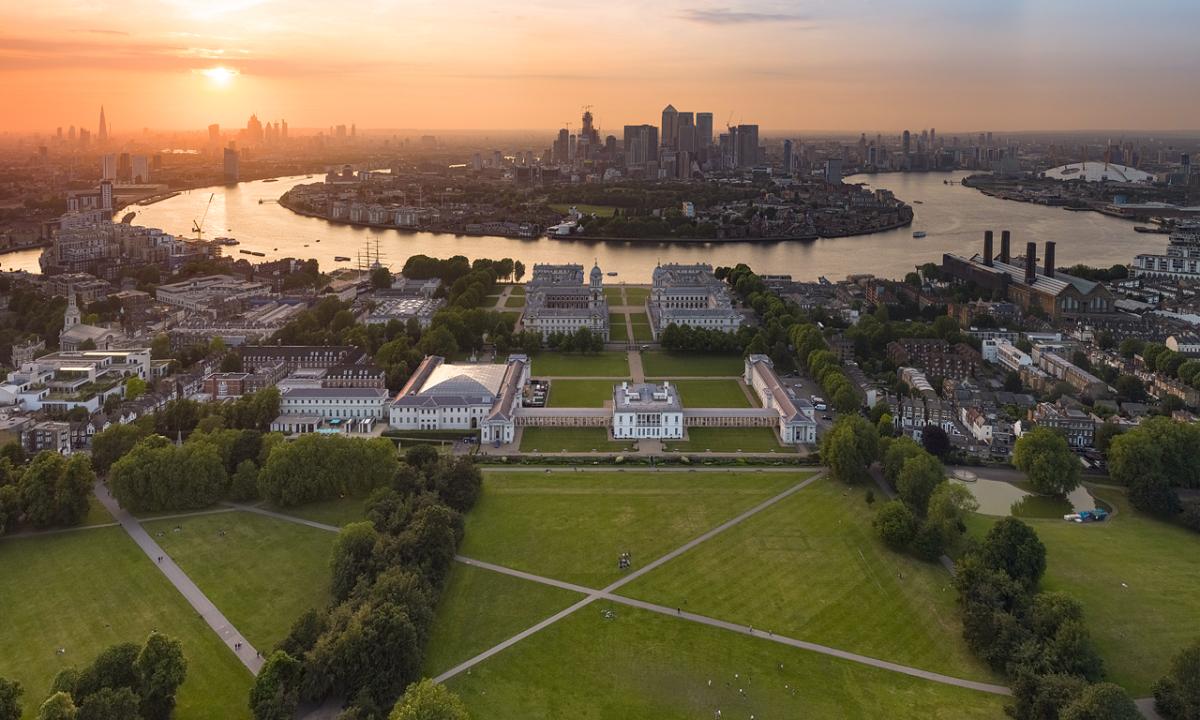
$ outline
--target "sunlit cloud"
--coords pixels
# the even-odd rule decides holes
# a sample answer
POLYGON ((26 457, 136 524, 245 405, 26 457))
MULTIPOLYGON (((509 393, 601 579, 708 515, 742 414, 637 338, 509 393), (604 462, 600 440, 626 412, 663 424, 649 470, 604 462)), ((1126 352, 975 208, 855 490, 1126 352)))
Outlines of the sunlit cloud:
POLYGON ((760 23, 797 23, 808 22, 810 18, 803 15, 784 13, 775 13, 748 11, 738 11, 727 8, 716 8, 714 9, 686 9, 680 15, 683 19, 697 23, 715 25, 730 25, 760 23))
POLYGON ((199 73, 207 78, 211 83, 217 87, 227 87, 238 74, 237 70, 222 66, 207 68, 199 70, 199 73))

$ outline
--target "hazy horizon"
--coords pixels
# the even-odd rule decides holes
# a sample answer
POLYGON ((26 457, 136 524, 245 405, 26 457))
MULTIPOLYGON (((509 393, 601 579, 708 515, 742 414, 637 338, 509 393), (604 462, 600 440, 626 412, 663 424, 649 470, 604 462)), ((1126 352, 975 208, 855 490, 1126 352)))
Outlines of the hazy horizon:
POLYGON ((1186 132, 1200 114, 1200 96, 1182 85, 1200 69, 1200 45, 1189 35, 1200 20, 1200 4, 1168 0, 1131 7, 1118 2, 988 3, 921 0, 898 4, 864 0, 789 3, 758 0, 697 5, 671 1, 652 5, 621 0, 601 4, 497 3, 463 0, 435 3, 341 2, 335 12, 318 0, 131 0, 127 3, 44 0, 8 10, 0 39, 0 90, 6 106, 0 132, 44 132, 72 125, 95 130, 101 104, 117 135, 154 128, 164 132, 195 131, 217 122, 224 128, 242 127, 253 111, 263 120, 287 119, 295 129, 354 123, 359 127, 474 132, 541 132, 579 123, 582 106, 591 104, 598 126, 612 132, 625 124, 658 123, 663 106, 714 113, 714 125, 756 123, 767 133, 871 133, 935 127, 941 132, 1186 132))

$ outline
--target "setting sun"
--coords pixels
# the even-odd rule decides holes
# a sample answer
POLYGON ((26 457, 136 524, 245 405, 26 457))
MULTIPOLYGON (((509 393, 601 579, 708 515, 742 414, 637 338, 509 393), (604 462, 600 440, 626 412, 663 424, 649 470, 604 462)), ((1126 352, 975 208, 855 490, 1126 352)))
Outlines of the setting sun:
POLYGON ((219 67, 207 68, 199 71, 212 82, 212 84, 218 87, 225 87, 229 85, 235 75, 237 75, 237 71, 226 67, 219 67))

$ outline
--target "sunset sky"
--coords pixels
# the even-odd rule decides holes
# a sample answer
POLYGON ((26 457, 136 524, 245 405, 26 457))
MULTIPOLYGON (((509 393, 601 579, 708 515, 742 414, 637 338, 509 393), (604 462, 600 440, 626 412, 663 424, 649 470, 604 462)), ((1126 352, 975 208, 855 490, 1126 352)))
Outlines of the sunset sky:
POLYGON ((94 128, 102 102, 117 133, 141 129, 199 129, 211 122, 240 127, 252 111, 298 128, 355 122, 361 128, 509 129, 577 126, 581 105, 590 103, 601 127, 610 131, 627 122, 657 122, 662 106, 713 111, 716 122, 758 122, 766 131, 788 129, 885 131, 933 126, 942 131, 990 129, 1180 129, 1200 127, 1200 41, 1200 1, 1030 0, 803 1, 549 0, 4 0, 0 13, 0 130, 49 130, 61 124, 94 128))

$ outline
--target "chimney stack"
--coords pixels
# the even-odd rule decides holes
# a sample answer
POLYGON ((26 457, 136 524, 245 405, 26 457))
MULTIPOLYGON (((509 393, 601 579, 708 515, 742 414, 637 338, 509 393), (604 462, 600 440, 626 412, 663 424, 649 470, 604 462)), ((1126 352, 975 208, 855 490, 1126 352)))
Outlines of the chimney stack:
POLYGON ((1025 267, 1025 283, 1031 285, 1036 281, 1036 243, 1032 242, 1027 242, 1026 248, 1025 267))
POLYGON ((1056 243, 1053 241, 1048 241, 1045 243, 1044 256, 1044 273, 1047 277, 1051 278, 1055 277, 1055 247, 1056 243))
POLYGON ((1009 230, 1003 230, 1001 236, 1000 261, 1007 264, 1011 262, 1011 251, 1010 244, 1011 236, 1009 230))
POLYGON ((984 241, 983 264, 989 267, 993 265, 993 230, 986 230, 984 234, 984 241))

